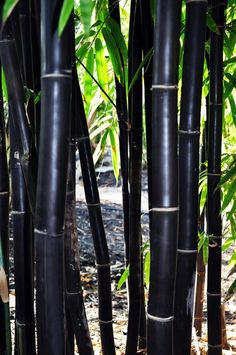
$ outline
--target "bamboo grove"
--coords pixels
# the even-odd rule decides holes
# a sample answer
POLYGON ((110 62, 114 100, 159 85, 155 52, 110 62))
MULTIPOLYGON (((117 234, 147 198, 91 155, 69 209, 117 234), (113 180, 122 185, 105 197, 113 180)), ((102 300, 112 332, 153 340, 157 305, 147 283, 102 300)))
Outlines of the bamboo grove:
MULTIPOLYGON (((108 0, 12 0, 0 2, 0 199, 0 355, 71 355, 77 353, 87 355, 96 353, 90 331, 83 294, 76 213, 76 160, 79 155, 85 195, 92 235, 98 283, 98 320, 100 332, 100 353, 107 355, 119 354, 114 338, 111 275, 111 263, 102 212, 95 168, 107 148, 111 146, 114 175, 121 179, 124 247, 126 270, 120 281, 126 281, 128 308, 125 354, 192 355, 193 328, 199 339, 202 335, 203 298, 207 305, 207 354, 212 355, 223 355, 222 328, 223 301, 221 291, 222 250, 231 247, 231 265, 235 271, 236 205, 236 161, 235 140, 230 133, 236 134, 236 14, 236 3, 232 0, 132 0, 128 1, 108 0), (150 263, 144 254, 142 227, 141 190, 144 159, 148 172, 149 239, 147 243, 150 263), (14 276, 15 300, 14 321, 10 312, 9 293, 11 276, 14 276), (207 266, 206 293, 204 289, 206 262, 207 266), (148 267, 150 280, 143 276, 148 267), (9 242, 13 235, 13 253, 9 242), (14 260, 14 267, 11 263, 11 252, 14 260), (226 136, 229 144, 223 144, 226 136), (225 147, 232 145, 228 152, 225 147)), ((236 291, 235 280, 226 294, 226 300, 236 291)))

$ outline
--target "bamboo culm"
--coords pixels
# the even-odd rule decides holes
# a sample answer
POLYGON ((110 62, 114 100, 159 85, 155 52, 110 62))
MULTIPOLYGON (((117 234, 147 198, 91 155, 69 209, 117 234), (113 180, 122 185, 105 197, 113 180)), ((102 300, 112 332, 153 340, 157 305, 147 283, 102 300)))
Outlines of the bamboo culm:
POLYGON ((174 290, 176 266, 176 256, 178 229, 178 216, 179 212, 178 199, 178 173, 177 150, 177 92, 178 74, 179 40, 181 1, 165 0, 157 0, 156 7, 156 22, 154 32, 153 82, 152 87, 153 106, 152 111, 152 184, 152 209, 150 241, 151 256, 149 296, 147 322, 147 351, 148 355, 156 354, 173 355, 173 327, 174 305, 174 290))
MULTIPOLYGON (((1 81, 1 73, 0 76, 0 268, 2 285, 4 281, 6 287, 1 290, 0 301, 0 320, 1 318, 0 327, 0 355, 11 355, 11 337, 10 322, 9 301, 8 286, 9 264, 9 202, 9 180, 7 158, 6 146, 5 137, 5 125, 4 116, 3 101, 1 81)), ((1 65, 0 70, 1 72, 1 65)))
MULTIPOLYGON (((129 93, 129 100, 128 105, 130 130, 129 139, 130 154, 129 165, 129 182, 130 186, 129 205, 129 306, 128 327, 126 347, 126 355, 135 354, 137 350, 141 309, 141 289, 142 285, 141 278, 141 243, 142 239, 141 230, 141 183, 142 161, 142 79, 139 77, 132 88, 129 93)), ((139 0, 131 0, 130 23, 128 54, 129 72, 129 82, 131 82, 142 60, 141 31, 141 22, 140 5, 139 0)))
POLYGON ((187 354, 191 352, 191 342, 195 288, 196 265, 198 238, 198 191, 199 169, 199 145, 201 101, 205 42, 206 15, 207 0, 193 1, 186 1, 186 23, 184 48, 183 69, 181 100, 180 125, 179 134, 179 204, 180 208, 179 221, 179 236, 177 254, 177 270, 175 294, 174 327, 174 353, 177 355, 187 354))
POLYGON ((210 62, 209 66, 210 72, 209 116, 208 137, 208 180, 207 203, 207 233, 210 237, 209 248, 207 287, 207 308, 208 316, 207 320, 208 336, 208 355, 222 355, 221 324, 221 262, 222 226, 220 210, 221 210, 221 195, 220 188, 217 187, 220 181, 221 173, 221 153, 222 131, 222 124, 223 86, 223 46, 224 24, 224 12, 226 5, 226 1, 212 0, 211 4, 212 16, 218 28, 218 33, 210 32, 210 62))
POLYGON ((34 309, 34 290, 33 245, 33 237, 32 233, 33 229, 32 214, 29 203, 25 181, 22 171, 21 165, 19 161, 19 157, 13 124, 11 105, 9 107, 10 129, 10 160, 11 174, 12 196, 12 222, 13 230, 14 252, 14 268, 16 299, 16 312, 15 316, 16 320, 15 325, 15 354, 20 355, 32 355, 36 354, 35 345, 35 332, 34 309))
POLYGON ((85 192, 86 201, 89 213, 90 223, 93 239, 96 258, 98 278, 99 317, 100 328, 102 348, 103 354, 108 355, 115 354, 115 350, 112 321, 112 302, 111 293, 110 270, 110 261, 104 227, 102 218, 99 194, 97 184, 91 149, 88 129, 84 109, 80 88, 78 82, 77 91, 78 113, 77 126, 78 132, 77 136, 81 167, 85 192))
MULTIPOLYGON (((126 265, 130 264, 129 263, 129 198, 128 175, 128 116, 128 112, 125 86, 122 86, 118 79, 115 77, 116 93, 116 102, 117 112, 119 124, 119 135, 120 157, 121 170, 122 184, 122 201, 123 207, 124 229, 125 251, 126 265)), ((109 0, 109 12, 110 16, 118 25, 120 28, 120 18, 119 3, 115 0, 109 0)))
POLYGON ((36 180, 37 159, 34 145, 25 109, 24 101, 25 103, 24 86, 22 80, 21 68, 18 61, 18 54, 16 46, 17 40, 14 39, 11 26, 10 19, 5 26, 0 41, 0 55, 5 75, 8 93, 8 101, 11 108, 12 122, 17 146, 17 150, 19 153, 19 159, 26 184, 26 186, 32 213, 34 214, 35 210, 36 180), (12 80, 13 76, 15 80, 12 80))
POLYGON ((36 259, 36 307, 38 342, 38 355, 64 355, 66 346, 65 335, 65 287, 64 246, 64 221, 68 158, 68 140, 70 133, 70 114, 72 83, 71 58, 71 44, 73 33, 70 20, 59 39, 57 26, 63 1, 57 0, 50 1, 42 0, 41 5, 41 112, 41 121, 39 151, 39 160, 36 202, 35 225, 36 259))
MULTIPOLYGON (((144 69, 144 76, 145 98, 145 112, 146 134, 147 155, 148 173, 148 191, 149 207, 149 211, 151 211, 152 205, 151 198, 152 194, 151 190, 152 186, 151 181, 151 174, 152 170, 151 165, 151 151, 152 153, 151 144, 151 138, 150 140, 152 129, 151 130, 152 107, 152 98, 151 91, 152 83, 153 59, 152 57, 145 66, 144 69)), ((140 1, 141 11, 142 35, 142 39, 143 55, 144 59, 148 53, 149 53, 153 46, 153 38, 154 26, 151 11, 151 6, 150 1, 140 1)))
POLYGON ((88 355, 93 354, 93 349, 90 336, 83 298, 83 294, 80 277, 79 249, 78 246, 78 235, 76 223, 75 188, 75 177, 76 165, 75 161, 77 144, 76 137, 76 127, 77 89, 77 77, 75 73, 76 68, 73 65, 73 79, 72 102, 73 103, 72 110, 72 118, 70 139, 69 148, 69 158, 67 184, 66 206, 65 219, 65 259, 66 281, 66 301, 69 314, 67 316, 67 328, 70 321, 72 329, 68 329, 68 334, 69 331, 73 332, 73 339, 75 334, 76 341, 80 354, 88 355))

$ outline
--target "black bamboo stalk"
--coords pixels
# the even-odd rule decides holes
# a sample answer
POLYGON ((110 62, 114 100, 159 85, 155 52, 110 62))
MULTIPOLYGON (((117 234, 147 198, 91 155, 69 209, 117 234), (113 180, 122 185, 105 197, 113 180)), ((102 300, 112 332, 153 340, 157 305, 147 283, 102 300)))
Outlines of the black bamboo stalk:
POLYGON ((207 232, 210 238, 209 249, 208 271, 207 290, 207 300, 208 318, 207 322, 208 330, 208 355, 215 355, 222 354, 221 327, 221 260, 222 226, 220 210, 221 208, 221 195, 220 188, 216 188, 220 181, 221 169, 222 115, 223 95, 223 45, 224 23, 224 12, 226 5, 226 1, 212 0, 211 4, 212 8, 212 16, 218 28, 218 33, 212 32, 210 34, 210 92, 208 138, 208 182, 207 205, 207 232))
POLYGON ((196 266, 198 235, 198 191, 199 169, 199 145, 201 101, 203 69, 204 59, 207 0, 191 1, 186 0, 186 24, 184 50, 180 121, 179 138, 179 203, 180 207, 179 222, 179 236, 177 254, 177 270, 175 294, 174 327, 174 354, 189 354, 191 351, 191 342, 195 288, 196 266))
MULTIPOLYGON (((1 288, 0 297, 0 320, 1 318, 0 327, 0 355, 11 355, 11 337, 10 324, 9 303, 8 284, 9 262, 9 192, 9 180, 7 158, 5 136, 5 125, 4 116, 3 101, 1 81, 1 72, 0 74, 0 259, 1 279, 2 285, 5 286, 1 288)), ((1 65, 0 68, 1 71, 1 65)))
POLYGON ((176 263, 176 256, 178 229, 178 174, 177 151, 177 94, 178 72, 179 40, 180 19, 181 1, 171 0, 157 0, 156 7, 156 23, 154 33, 153 82, 152 89, 153 96, 152 135, 152 217, 150 239, 151 257, 150 280, 147 329, 147 346, 148 354, 156 354, 169 355, 173 354, 173 324, 174 302, 174 290, 176 263))
POLYGON ((72 117, 71 131, 69 149, 69 159, 68 170, 66 203, 65 224, 65 259, 66 281, 66 299, 70 318, 69 323, 71 320, 73 335, 74 333, 80 354, 93 354, 93 349, 90 337, 88 325, 83 298, 83 293, 81 285, 80 276, 79 250, 78 245, 78 235, 76 225, 75 193, 75 169, 76 143, 77 145, 76 136, 76 128, 75 121, 77 104, 75 100, 77 100, 77 77, 75 73, 76 68, 74 66, 72 101, 73 102, 72 117))
POLYGON ((78 145, 85 193, 86 201, 89 213, 90 222, 94 245, 96 258, 98 278, 99 315, 99 319, 101 338, 102 348, 103 354, 111 355, 115 354, 115 350, 112 323, 112 302, 110 274, 110 261, 104 228, 101 211, 100 201, 92 155, 87 124, 81 93, 78 81, 77 92, 78 114, 78 118, 77 122, 78 126, 78 145))
MULTIPOLYGON (((153 58, 151 58, 149 62, 144 66, 144 77, 145 99, 145 105, 146 141, 148 173, 148 190, 149 208, 150 211, 152 207, 151 198, 152 194, 151 190, 152 186, 151 181, 151 170, 152 172, 151 163, 151 151, 152 153, 151 144, 151 140, 148 138, 151 137, 151 128, 152 106, 152 97, 151 93, 153 64, 153 58)), ((153 47, 153 21, 151 11, 151 1, 140 1, 141 11, 142 36, 143 57, 145 58, 150 51, 153 47)))
POLYGON ((14 251, 14 266, 15 288, 16 295, 15 332, 15 337, 16 341, 15 346, 15 354, 20 355, 31 355, 36 354, 35 345, 35 333, 34 310, 34 294, 33 257, 32 214, 29 203, 26 186, 21 165, 19 161, 19 157, 13 125, 12 112, 11 105, 9 105, 10 131, 10 161, 11 173, 12 195, 12 219, 13 229, 14 251))
MULTIPOLYGON (((40 83, 40 66, 41 68, 40 59, 40 3, 41 2, 33 0, 35 1, 31 1, 31 14, 32 12, 31 21, 31 35, 34 40, 34 44, 32 47, 33 72, 34 92, 35 95, 39 95, 41 90, 40 83)), ((40 118, 40 99, 39 101, 35 103, 35 135, 36 147, 38 147, 39 143, 40 118)))
MULTIPOLYGON (((89 332, 83 299, 83 294, 80 279, 79 250, 78 252, 78 235, 76 227, 75 202, 75 186, 72 182, 70 176, 67 186, 66 208, 65 221, 65 255, 66 277, 66 298, 70 317, 72 324, 72 329, 75 336, 80 355, 93 354, 93 350, 89 332)), ((75 141, 71 143, 70 149, 71 153, 74 153, 70 164, 74 164, 75 148, 75 141)))
POLYGON ((58 23, 63 1, 59 0, 48 1, 41 0, 41 86, 42 90, 41 105, 41 120, 39 154, 39 162, 35 222, 36 258, 36 306, 38 341, 38 355, 65 355, 65 285, 64 275, 65 271, 64 262, 64 220, 68 157, 68 143, 70 124, 70 111, 72 86, 71 59, 71 52, 72 30, 70 20, 67 24, 60 38, 57 31, 58 23))
POLYGON ((18 5, 19 15, 19 21, 20 37, 21 41, 20 43, 22 50, 21 49, 22 54, 23 72, 23 80, 25 87, 27 91, 27 109, 26 107, 28 117, 30 122, 30 125, 33 137, 35 136, 35 115, 34 94, 33 96, 34 90, 33 61, 32 44, 32 36, 31 25, 32 21, 31 2, 30 0, 20 0, 18 5))
POLYGON ((19 153, 19 159, 26 184, 31 210, 34 213, 35 208, 36 174, 37 161, 34 144, 33 144, 28 120, 24 104, 25 100, 24 88, 21 75, 21 69, 18 60, 18 55, 16 47, 16 42, 13 36, 10 21, 7 22, 1 35, 0 44, 0 54, 6 79, 8 94, 8 101, 11 108, 12 122, 17 146, 17 150, 19 153))
MULTIPOLYGON (((119 135, 120 157, 121 170, 122 184, 122 201, 123 207, 124 229, 125 250, 126 260, 126 265, 130 264, 129 263, 129 198, 128 175, 128 114, 127 105, 125 85, 123 87, 116 77, 115 79, 116 91, 116 100, 117 114, 119 122, 119 135)), ((119 27, 121 26, 120 19, 119 2, 116 0, 108 0, 110 17, 117 23, 119 27)))
MULTIPOLYGON (((142 237, 141 234, 141 183, 142 161, 142 79, 139 77, 130 91, 128 108, 129 112, 130 138, 129 144, 130 148, 129 173, 130 194, 129 203, 129 268, 129 308, 128 327, 126 347, 126 353, 127 355, 136 353, 137 349, 139 330, 141 307, 141 249, 140 250, 142 237)), ((141 22, 140 5, 139 0, 133 0, 131 3, 128 56, 129 83, 131 82, 142 60, 141 31, 141 22)))
MULTIPOLYGON (((194 328, 195 326, 197 336, 200 337, 202 336, 203 309, 204 298, 205 282, 205 276, 206 270, 203 258, 203 248, 198 252, 197 259, 197 265, 196 288, 195 304, 194 317, 194 328)), ((200 150, 200 160, 201 164, 200 169, 200 173, 206 172, 206 167, 205 163, 206 159, 206 129, 207 121, 203 124, 205 124, 202 135, 202 142, 200 150)), ((198 233, 205 233, 205 207, 200 215, 200 209, 199 207, 198 228, 198 233)), ((206 98, 206 113, 208 116, 208 98, 206 98)))

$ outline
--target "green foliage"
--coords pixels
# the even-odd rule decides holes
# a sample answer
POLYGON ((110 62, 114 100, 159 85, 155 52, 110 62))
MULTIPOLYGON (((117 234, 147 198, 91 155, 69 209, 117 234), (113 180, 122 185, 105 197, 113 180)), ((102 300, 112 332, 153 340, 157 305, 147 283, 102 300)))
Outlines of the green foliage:
POLYGON ((19 1, 20 0, 5 0, 3 7, 2 16, 2 25, 3 27, 5 23, 8 18, 19 1))
POLYGON ((73 9, 74 5, 74 0, 64 0, 62 8, 59 19, 58 30, 58 34, 60 37, 67 23, 73 9))

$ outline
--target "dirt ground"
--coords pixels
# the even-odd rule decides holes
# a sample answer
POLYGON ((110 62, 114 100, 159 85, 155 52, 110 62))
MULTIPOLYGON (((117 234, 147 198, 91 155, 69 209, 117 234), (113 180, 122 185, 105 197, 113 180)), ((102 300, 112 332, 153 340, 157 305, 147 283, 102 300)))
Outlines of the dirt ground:
MULTIPOLYGON (((127 325, 127 319, 128 313, 126 292, 125 288, 118 290, 117 285, 121 275, 124 270, 124 250, 122 218, 121 189, 120 182, 117 185, 113 174, 108 168, 100 171, 98 179, 103 218, 111 260, 111 269, 113 308, 114 331, 116 350, 117 355, 124 355, 125 348, 127 325)), ((93 342, 95 355, 101 355, 101 350, 99 331, 98 314, 97 280, 95 262, 95 257, 87 209, 84 196, 82 181, 78 177, 76 189, 77 203, 76 207, 80 250, 80 255, 81 273, 85 304, 91 337, 93 342)), ((236 354, 236 299, 232 297, 225 305, 226 324, 229 349, 224 351, 224 354, 236 354)), ((145 171, 143 175, 142 192, 142 231, 144 240, 148 238, 149 230, 147 195, 147 177, 145 171)), ((204 305, 204 313, 203 336, 199 340, 193 330, 193 354, 206 354, 207 341, 206 334, 206 305, 204 305)), ((227 261, 230 254, 223 254, 222 287, 223 298, 226 291, 232 282, 232 277, 227 279, 228 269, 227 261)), ((14 290, 14 280, 11 274, 10 281, 10 297, 12 328, 14 332, 14 305, 15 301, 14 290)), ((13 264, 12 253, 11 254, 11 265, 13 264)), ((11 269, 13 273, 13 266, 11 269)))

